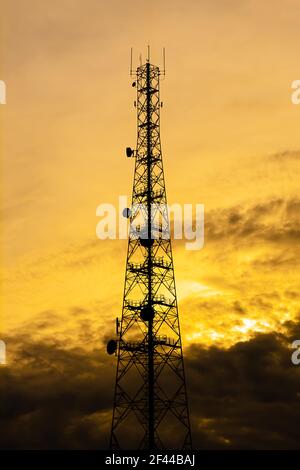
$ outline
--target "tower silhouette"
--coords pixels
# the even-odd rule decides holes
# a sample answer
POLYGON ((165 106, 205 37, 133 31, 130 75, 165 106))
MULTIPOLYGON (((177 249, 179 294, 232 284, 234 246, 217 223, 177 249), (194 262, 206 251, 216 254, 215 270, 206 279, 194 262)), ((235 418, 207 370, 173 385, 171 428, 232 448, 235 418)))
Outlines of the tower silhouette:
POLYGON ((135 151, 127 146, 126 155, 135 159, 135 167, 131 208, 126 208, 122 214, 129 219, 129 236, 122 315, 121 321, 116 320, 116 338, 109 341, 107 345, 107 353, 117 355, 117 368, 110 445, 111 449, 191 449, 191 435, 184 369, 171 244, 170 229, 160 139, 160 76, 165 73, 147 59, 146 63, 138 67, 131 75, 135 80, 132 85, 137 89, 137 99, 135 103, 137 110, 137 145, 135 151))

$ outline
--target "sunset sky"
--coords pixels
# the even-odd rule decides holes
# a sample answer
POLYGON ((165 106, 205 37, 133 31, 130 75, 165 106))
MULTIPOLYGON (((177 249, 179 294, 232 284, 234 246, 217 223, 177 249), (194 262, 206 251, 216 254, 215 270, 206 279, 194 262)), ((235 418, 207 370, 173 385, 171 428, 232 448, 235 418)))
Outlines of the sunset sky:
POLYGON ((124 148, 136 142, 135 92, 129 76, 131 46, 135 62, 151 48, 151 62, 162 66, 162 48, 166 47, 166 77, 161 83, 161 134, 168 203, 200 203, 205 205, 205 245, 201 251, 187 251, 180 240, 172 243, 195 446, 202 448, 299 448, 300 435, 295 422, 300 419, 300 367, 291 366, 289 346, 293 339, 300 339, 299 308, 300 210, 300 105, 291 104, 292 82, 299 78, 300 5, 298 0, 155 0, 147 2, 112 0, 66 0, 40 1, 2 0, 0 78, 7 83, 7 104, 0 107, 2 169, 3 307, 0 338, 7 343, 7 367, 1 367, 0 400, 6 427, 0 442, 11 448, 106 448, 109 431, 116 360, 105 355, 105 342, 113 334, 115 317, 121 315, 127 241, 96 239, 96 207, 101 203, 117 204, 119 195, 131 196, 134 161, 126 158, 124 148))

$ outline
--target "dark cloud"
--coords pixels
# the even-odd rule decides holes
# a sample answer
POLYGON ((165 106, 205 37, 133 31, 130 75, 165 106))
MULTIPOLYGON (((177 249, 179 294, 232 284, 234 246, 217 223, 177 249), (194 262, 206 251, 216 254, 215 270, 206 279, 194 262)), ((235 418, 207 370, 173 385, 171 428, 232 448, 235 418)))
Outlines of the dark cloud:
POLYGON ((271 155, 269 155, 269 159, 276 161, 295 160, 300 159, 300 150, 285 150, 287 151, 278 152, 271 155))
MULTIPOLYGON (((237 247, 252 247, 254 243, 258 243, 265 242, 269 244, 277 244, 285 248, 288 244, 294 247, 299 246, 300 240, 300 198, 294 198, 286 199, 282 198, 273 198, 262 203, 238 205, 227 208, 216 209, 205 212, 204 229, 204 245, 206 249, 213 243, 222 243, 222 252, 235 251, 237 247)), ((185 245, 186 239, 174 240, 174 248, 185 245)), ((196 222, 194 219, 191 226, 196 227, 196 222)))
POLYGON ((195 444, 199 448, 263 449, 300 449, 300 432, 298 423, 300 418, 300 367, 292 365, 290 344, 296 338, 300 338, 299 323, 286 324, 289 333, 285 336, 279 333, 259 334, 249 341, 238 343, 226 350, 215 347, 207 349, 195 345, 191 347, 186 358, 186 362, 192 401, 192 410, 195 444))
POLYGON ((0 383, 0 440, 2 448, 13 449, 79 448, 103 448, 107 447, 114 372, 104 351, 92 351, 88 352, 81 349, 64 349, 61 344, 56 341, 46 343, 38 342, 31 342, 27 335, 7 342, 8 351, 13 350, 13 361, 0 369, 1 378, 0 383))
POLYGON ((238 301, 234 301, 233 306, 233 310, 237 313, 241 314, 245 314, 246 313, 246 309, 240 304, 242 303, 238 301))
POLYGON ((299 264, 298 252, 291 250, 283 250, 280 254, 276 255, 262 255, 258 258, 252 261, 252 264, 255 269, 257 268, 261 270, 271 270, 276 269, 278 270, 282 268, 286 269, 293 267, 297 267, 299 264))
MULTIPOLYGON (((193 345, 186 351, 185 358, 195 448, 210 449, 230 448, 235 449, 283 449, 300 448, 300 432, 298 424, 300 419, 300 367, 292 365, 290 343, 300 337, 300 322, 286 322, 282 333, 258 334, 249 341, 238 343, 228 349, 214 346, 207 348, 200 345, 193 345)), ((33 342, 25 335, 8 342, 8 350, 13 350, 14 362, 0 369, 0 437, 1 447, 7 449, 45 449, 49 448, 82 449, 107 448, 110 428, 111 411, 116 361, 105 354, 104 347, 97 350, 86 351, 78 348, 66 349, 57 340, 50 343, 33 342)), ((236 305, 237 309, 242 309, 241 305, 236 305)))
POLYGON ((300 240, 300 221, 299 217, 300 199, 294 199, 286 200, 278 198, 279 199, 272 199, 264 203, 247 206, 239 206, 226 209, 222 209, 211 211, 206 214, 205 223, 205 244, 225 239, 229 240, 236 239, 244 243, 256 241, 262 241, 280 243, 289 243, 298 244, 300 240))

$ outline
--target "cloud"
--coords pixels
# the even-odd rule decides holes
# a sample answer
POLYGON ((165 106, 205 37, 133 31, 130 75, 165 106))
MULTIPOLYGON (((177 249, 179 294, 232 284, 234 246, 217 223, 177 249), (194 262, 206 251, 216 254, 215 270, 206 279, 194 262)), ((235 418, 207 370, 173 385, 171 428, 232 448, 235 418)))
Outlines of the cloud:
POLYGON ((226 350, 213 346, 207 349, 198 345, 192 346, 187 353, 186 366, 188 373, 194 431, 195 448, 268 449, 300 449, 300 433, 298 424, 300 417, 300 367, 292 366, 289 345, 296 330, 299 338, 299 323, 292 323, 286 336, 273 332, 269 334, 258 334, 249 341, 238 343, 226 350))
POLYGON ((274 161, 278 161, 296 160, 300 159, 300 150, 288 150, 280 152, 279 152, 272 154, 268 156, 269 159, 274 161))
MULTIPOLYGON (((292 244, 293 248, 298 246, 300 242, 300 221, 299 217, 300 205, 300 198, 269 198, 271 199, 251 204, 248 202, 226 208, 221 208, 205 211, 204 228, 204 248, 200 251, 205 252, 212 244, 216 250, 216 243, 222 243, 222 251, 236 251, 237 248, 244 247, 252 248, 254 243, 261 244, 275 244, 281 245, 292 244)), ((185 245, 186 240, 174 240, 174 246, 176 249, 185 245)), ((191 225, 196 226, 196 222, 194 219, 191 225)))
MULTIPOLYGON (((257 334, 248 341, 238 343, 227 349, 215 346, 207 347, 194 344, 185 351, 185 363, 193 429, 194 445, 195 449, 293 449, 300 448, 300 432, 298 424, 300 417, 300 367, 292 366, 290 343, 300 337, 300 321, 284 323, 285 333, 257 334)), ((0 404, 1 412, 0 441, 3 449, 86 449, 107 448, 109 439, 116 362, 114 358, 107 357, 101 346, 89 352, 81 348, 65 349, 60 342, 46 343, 32 342, 28 336, 23 336, 10 341, 10 348, 14 350, 15 361, 10 367, 0 368, 0 404)), ((135 432, 129 428, 128 435, 135 432)))
POLYGON ((0 417, 0 437, 1 447, 6 449, 87 448, 102 448, 107 446, 107 442, 111 415, 112 396, 114 372, 104 352, 99 349, 88 352, 78 348, 68 350, 63 348, 62 344, 56 341, 51 342, 32 342, 29 337, 24 336, 7 342, 9 349, 14 351, 14 361, 9 366, 0 369, 1 378, 0 385, 0 417))
POLYGON ((205 240, 209 242, 227 238, 247 241, 252 240, 273 242, 285 242, 292 241, 296 244, 300 239, 300 226, 299 215, 300 199, 287 199, 277 198, 261 203, 254 204, 250 206, 239 206, 211 211, 206 215, 205 226, 205 240))
POLYGON ((213 344, 227 348, 238 341, 247 340, 257 332, 269 332, 280 330, 284 321, 295 318, 299 309, 297 291, 299 280, 300 239, 299 198, 273 198, 251 204, 247 203, 220 209, 208 211, 205 216, 205 244, 202 250, 189 253, 183 250, 183 244, 175 244, 175 266, 179 273, 179 287, 186 278, 205 286, 210 295, 205 296, 195 289, 180 300, 181 320, 185 341, 189 342, 193 341, 208 345, 213 344))

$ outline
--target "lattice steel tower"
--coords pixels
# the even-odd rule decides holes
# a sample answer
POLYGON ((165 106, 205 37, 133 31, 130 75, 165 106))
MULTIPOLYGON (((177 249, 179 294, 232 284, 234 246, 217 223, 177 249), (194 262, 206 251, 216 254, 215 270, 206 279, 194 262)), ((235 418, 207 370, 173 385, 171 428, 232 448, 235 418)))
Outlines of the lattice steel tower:
POLYGON ((156 66, 151 64, 148 58, 145 64, 140 66, 131 74, 135 80, 132 85, 137 88, 137 149, 126 148, 126 156, 135 158, 135 167, 132 200, 132 207, 124 210, 123 215, 129 219, 129 237, 122 316, 122 321, 116 320, 116 340, 108 341, 107 350, 109 354, 116 354, 118 359, 116 379, 110 445, 111 449, 191 449, 191 435, 178 313, 166 195, 160 139, 160 75, 165 74, 156 66))

